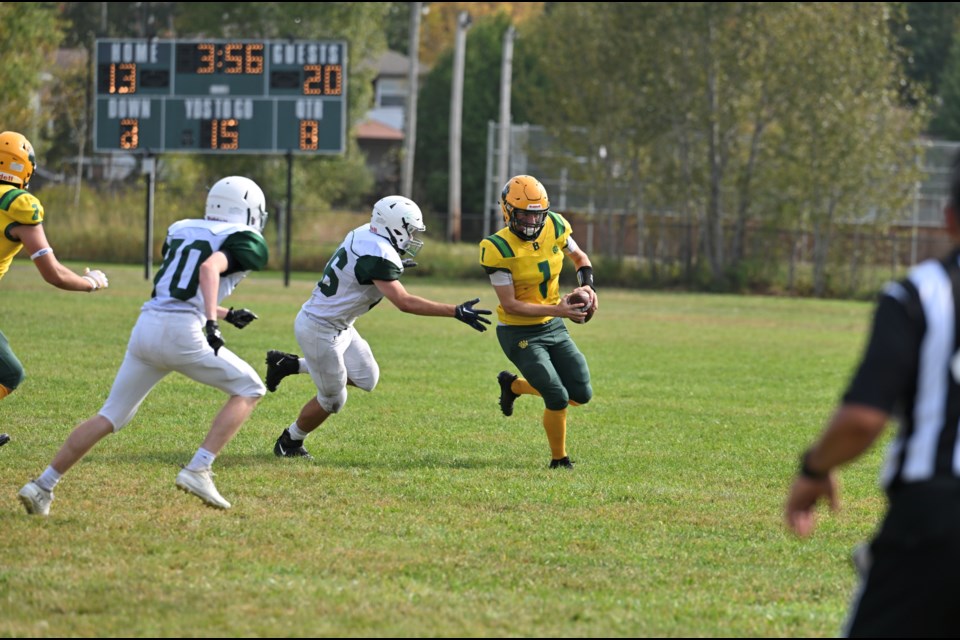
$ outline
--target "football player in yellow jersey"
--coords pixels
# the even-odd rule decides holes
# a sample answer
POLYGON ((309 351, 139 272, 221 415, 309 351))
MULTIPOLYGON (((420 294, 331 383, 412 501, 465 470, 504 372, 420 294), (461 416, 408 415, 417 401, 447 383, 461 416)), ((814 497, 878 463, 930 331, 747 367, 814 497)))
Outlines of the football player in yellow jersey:
MULTIPOLYGON (((84 275, 78 275, 58 262, 47 240, 42 226, 44 211, 40 201, 26 190, 36 167, 33 147, 26 137, 16 132, 6 131, 0 134, 0 280, 5 275, 15 255, 24 247, 44 280, 57 288, 72 291, 91 292, 108 287, 108 279, 102 271, 86 269, 84 275)), ((23 366, 12 351, 6 338, 0 330, 0 401, 17 388, 24 378, 23 366)))
POLYGON ((569 334, 562 317, 581 323, 587 318, 583 307, 568 303, 568 296, 560 294, 559 277, 565 255, 570 257, 577 268, 578 289, 588 294, 593 309, 597 309, 597 298, 593 286, 592 264, 588 256, 573 240, 569 223, 559 214, 549 210, 549 199, 545 189, 537 179, 528 175, 519 175, 510 179, 502 190, 500 204, 506 227, 480 242, 480 262, 488 274, 499 300, 497 336, 505 355, 519 370, 520 376, 503 370, 498 376, 500 388, 500 407, 505 416, 512 415, 514 402, 521 394, 542 396, 545 407, 543 422, 552 453, 550 468, 574 468, 566 450, 566 421, 568 405, 584 404, 592 398, 592 390, 587 362, 569 334))

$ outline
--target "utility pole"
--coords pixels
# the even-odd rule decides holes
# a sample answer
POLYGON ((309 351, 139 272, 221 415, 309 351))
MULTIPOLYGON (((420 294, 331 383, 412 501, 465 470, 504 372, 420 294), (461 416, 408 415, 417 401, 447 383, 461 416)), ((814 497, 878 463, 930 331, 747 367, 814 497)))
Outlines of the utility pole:
POLYGON ((401 195, 412 199, 412 189, 417 127, 417 102, 418 96, 420 27, 423 2, 413 2, 411 8, 409 47, 408 93, 405 114, 405 130, 403 156, 403 161, 401 171, 401 195))
MULTIPOLYGON (((497 188, 501 189, 508 179, 510 147, 511 115, 512 64, 515 33, 515 29, 512 24, 507 30, 504 37, 502 59, 500 97, 499 148, 497 171, 497 188)), ((495 217, 496 206, 493 211, 485 212, 484 237, 490 233, 488 221, 495 217)))
POLYGON ((450 120, 448 218, 447 241, 459 243, 461 235, 461 152, 463 85, 466 39, 466 32, 471 23, 471 18, 468 12, 462 11, 458 14, 455 44, 450 120))

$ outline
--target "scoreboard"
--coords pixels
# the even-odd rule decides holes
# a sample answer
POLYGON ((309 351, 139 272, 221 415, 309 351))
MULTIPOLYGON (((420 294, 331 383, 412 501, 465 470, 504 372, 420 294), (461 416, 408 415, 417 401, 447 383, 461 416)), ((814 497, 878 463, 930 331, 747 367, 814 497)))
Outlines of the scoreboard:
POLYGON ((155 154, 165 152, 228 154, 340 154, 345 151, 346 127, 347 46, 341 41, 248 40, 97 39, 95 57, 95 88, 94 152, 155 154))

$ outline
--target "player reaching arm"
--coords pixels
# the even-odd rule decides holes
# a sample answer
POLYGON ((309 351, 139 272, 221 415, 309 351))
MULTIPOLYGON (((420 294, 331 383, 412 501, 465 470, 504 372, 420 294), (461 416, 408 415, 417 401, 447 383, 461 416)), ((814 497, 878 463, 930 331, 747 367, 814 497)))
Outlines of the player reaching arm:
POLYGON ((303 444, 305 438, 322 424, 330 415, 341 411, 347 399, 347 385, 371 392, 379 381, 380 368, 369 345, 353 324, 385 297, 401 311, 415 315, 454 318, 483 333, 491 322, 484 316, 492 314, 490 310, 475 308, 479 297, 457 305, 434 301, 409 293, 400 282, 405 260, 413 260, 424 244, 420 236, 426 229, 419 206, 407 198, 395 195, 383 198, 374 205, 370 222, 348 233, 329 261, 310 298, 302 306, 294 325, 296 339, 304 356, 272 350, 267 353, 267 388, 273 392, 285 376, 302 372, 309 373, 317 389, 316 395, 304 404, 297 418, 279 435, 274 448, 275 456, 311 458, 303 444))
MULTIPOLYGON (((86 269, 82 275, 73 272, 58 261, 46 237, 43 226, 45 211, 38 198, 27 190, 36 168, 35 154, 31 143, 20 133, 5 131, 0 134, 0 280, 6 274, 15 256, 24 248, 46 283, 66 291, 92 292, 108 287, 108 278, 102 271, 86 269)), ((0 330, 0 401, 19 387, 25 376, 24 368, 12 350, 5 336, 0 330)))

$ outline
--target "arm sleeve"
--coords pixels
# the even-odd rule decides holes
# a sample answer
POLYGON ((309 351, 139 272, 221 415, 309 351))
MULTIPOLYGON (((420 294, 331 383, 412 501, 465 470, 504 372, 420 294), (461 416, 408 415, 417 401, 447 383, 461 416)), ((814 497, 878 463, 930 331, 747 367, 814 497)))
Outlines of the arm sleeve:
POLYGON ((479 244, 479 261, 485 272, 489 275, 491 275, 498 271, 510 273, 510 268, 505 264, 504 253, 508 253, 512 250, 504 240, 491 236, 482 240, 479 244), (494 238, 498 242, 498 246, 494 244, 494 238))
POLYGON ((356 265, 355 274, 359 283, 364 284, 372 284, 372 280, 391 281, 398 280, 402 272, 402 268, 391 261, 382 257, 367 255, 359 258, 356 265))
POLYGON ((565 254, 569 255, 577 251, 579 247, 571 235, 571 236, 568 236, 566 245, 564 248, 565 254))
POLYGON ((925 329, 925 322, 918 304, 912 305, 912 295, 908 298, 883 295, 878 304, 869 341, 865 353, 843 398, 843 402, 867 405, 889 413, 903 400, 917 377, 920 345, 925 329))
POLYGON ((12 189, 0 196, 0 208, 4 209, 6 214, 16 222, 25 225, 35 225, 44 222, 44 209, 40 202, 33 194, 21 189, 12 189))
POLYGON ((269 256, 268 248, 262 236, 248 231, 242 231, 229 236, 220 249, 228 256, 229 266, 227 273, 239 271, 260 271, 266 266, 269 256))

